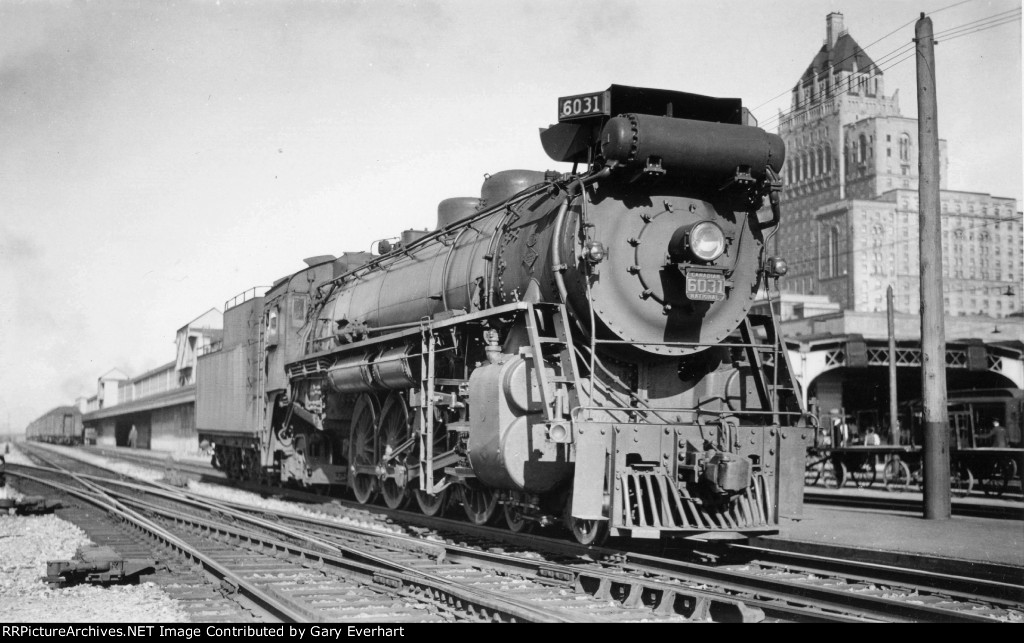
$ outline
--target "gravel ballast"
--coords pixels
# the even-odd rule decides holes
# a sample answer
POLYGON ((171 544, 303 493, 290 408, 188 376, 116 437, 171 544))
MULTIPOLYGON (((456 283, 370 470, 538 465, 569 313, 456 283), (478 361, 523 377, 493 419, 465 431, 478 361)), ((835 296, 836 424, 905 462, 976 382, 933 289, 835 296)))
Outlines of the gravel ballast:
MULTIPOLYGON (((70 560, 80 546, 93 544, 84 532, 75 525, 54 515, 22 516, 2 514, 0 518, 0 623, 102 623, 116 622, 139 623, 165 623, 188 622, 188 616, 179 608, 178 604, 153 583, 103 587, 88 584, 54 589, 42 581, 48 560, 70 560)), ((11 464, 32 464, 13 448, 4 458, 11 464)), ((0 492, 10 497, 18 497, 17 480, 8 475, 6 489, 0 492)))

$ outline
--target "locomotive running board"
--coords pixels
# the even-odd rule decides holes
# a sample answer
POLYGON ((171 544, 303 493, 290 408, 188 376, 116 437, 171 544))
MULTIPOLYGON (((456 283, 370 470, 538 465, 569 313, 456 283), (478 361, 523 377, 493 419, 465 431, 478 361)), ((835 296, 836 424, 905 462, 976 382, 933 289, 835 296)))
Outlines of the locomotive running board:
MULTIPOLYGON (((325 370, 332 363, 329 359, 337 358, 348 353, 374 347, 382 343, 395 341, 422 334, 422 325, 418 322, 409 328, 310 354, 298 360, 288 363, 285 367, 290 378, 308 376, 325 370)), ((532 305, 527 302, 515 302, 482 310, 442 319, 429 320, 429 327, 435 331, 450 327, 503 315, 513 312, 526 310, 532 305)))

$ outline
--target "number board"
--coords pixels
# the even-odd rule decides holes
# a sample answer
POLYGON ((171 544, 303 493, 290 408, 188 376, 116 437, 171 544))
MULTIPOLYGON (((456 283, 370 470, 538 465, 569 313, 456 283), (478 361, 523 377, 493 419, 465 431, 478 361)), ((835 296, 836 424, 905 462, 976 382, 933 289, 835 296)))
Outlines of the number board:
POLYGON ((558 98, 558 120, 561 122, 593 117, 599 115, 610 115, 610 99, 609 92, 599 92, 558 98))
POLYGON ((686 288, 686 297, 692 301, 719 301, 726 298, 725 289, 726 283, 722 274, 709 272, 687 271, 685 276, 686 288))

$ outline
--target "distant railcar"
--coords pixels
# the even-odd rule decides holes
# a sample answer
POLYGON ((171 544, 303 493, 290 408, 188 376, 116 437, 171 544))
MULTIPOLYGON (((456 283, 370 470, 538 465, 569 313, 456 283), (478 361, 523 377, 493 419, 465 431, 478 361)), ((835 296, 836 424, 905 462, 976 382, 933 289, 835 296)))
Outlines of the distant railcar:
POLYGON ((84 432, 81 414, 78 408, 73 406, 60 406, 49 411, 29 424, 26 430, 26 439, 35 441, 66 445, 79 445, 83 443, 84 432))

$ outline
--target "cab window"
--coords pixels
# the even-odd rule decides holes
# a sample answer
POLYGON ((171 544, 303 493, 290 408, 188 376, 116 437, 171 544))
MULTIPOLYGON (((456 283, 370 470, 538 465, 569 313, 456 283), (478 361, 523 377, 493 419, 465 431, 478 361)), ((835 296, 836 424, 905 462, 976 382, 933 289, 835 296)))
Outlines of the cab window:
POLYGON ((267 330, 267 341, 269 345, 276 345, 278 338, 278 310, 275 306, 268 311, 266 324, 267 330))
POLYGON ((306 297, 296 297, 291 300, 291 322, 292 328, 301 328, 305 322, 306 318, 306 297))

